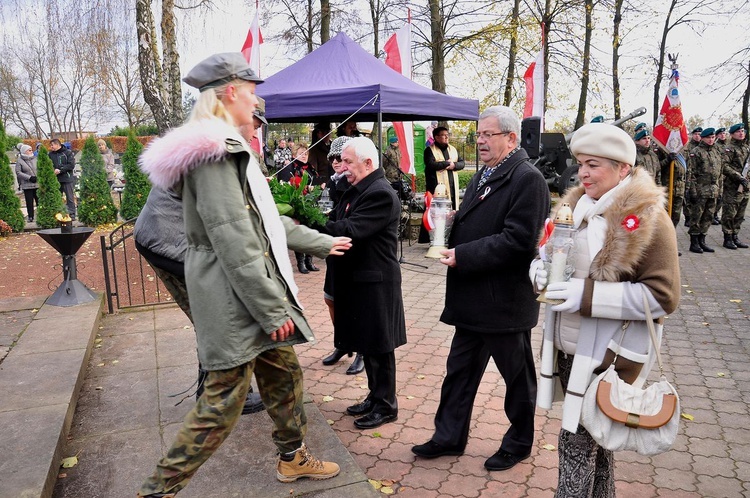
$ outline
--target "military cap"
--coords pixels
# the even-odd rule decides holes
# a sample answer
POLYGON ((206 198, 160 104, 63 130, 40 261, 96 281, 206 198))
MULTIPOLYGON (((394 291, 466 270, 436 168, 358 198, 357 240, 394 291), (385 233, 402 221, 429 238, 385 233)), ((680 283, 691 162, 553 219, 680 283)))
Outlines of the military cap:
POLYGON ((740 130, 745 128, 745 127, 744 123, 739 123, 732 125, 729 129, 729 133, 732 134, 740 130))
POLYGON ((268 125, 268 123, 265 117, 265 101, 262 97, 257 97, 259 103, 257 105, 253 115, 259 119, 263 124, 268 125))
POLYGON ((637 132, 641 130, 642 129, 647 128, 647 124, 645 122, 641 122, 637 124, 634 131, 637 132))
POLYGON ((699 126, 699 127, 694 128, 691 133, 701 133, 703 130, 703 128, 699 126))
POLYGON ((228 53, 221 53, 213 55, 202 61, 192 68, 188 75, 182 80, 186 83, 202 92, 208 89, 220 86, 234 80, 239 79, 257 83, 264 82, 252 70, 242 54, 238 52, 232 52, 228 53))
POLYGON ((634 140, 637 141, 649 136, 648 132, 645 130, 641 130, 637 132, 634 137, 634 140))
POLYGON ((717 134, 721 133, 726 132, 726 128, 724 127, 720 127, 715 130, 716 135, 717 134))
POLYGON ((603 123, 604 121, 604 116, 600 115, 596 116, 591 120, 591 123, 603 123))
POLYGON ((711 127, 707 128, 706 128, 701 131, 701 138, 703 138, 715 135, 715 129, 711 127))

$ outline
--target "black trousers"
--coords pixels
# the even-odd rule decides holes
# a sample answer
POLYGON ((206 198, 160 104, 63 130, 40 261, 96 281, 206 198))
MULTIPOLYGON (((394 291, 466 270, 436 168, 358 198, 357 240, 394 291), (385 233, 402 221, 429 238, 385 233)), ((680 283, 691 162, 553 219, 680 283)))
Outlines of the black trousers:
POLYGON ((24 193, 27 210, 28 217, 33 219, 35 214, 34 207, 35 203, 38 206, 37 189, 36 188, 32 189, 24 189, 23 192, 24 193))
POLYGON ((394 414, 398 412, 398 406, 396 396, 396 370, 395 355, 392 350, 391 352, 378 354, 364 354, 363 359, 368 381, 368 385, 369 393, 367 398, 373 402, 373 412, 384 414, 394 414))
POLYGON ((492 357, 506 385, 506 392, 504 408, 511 425, 503 438, 501 449, 515 455, 526 455, 531 449, 534 437, 534 417, 536 397, 536 376, 529 331, 508 334, 496 333, 480 333, 457 328, 447 360, 446 373, 442 386, 440 402, 435 418, 435 433, 432 440, 440 445, 463 449, 467 444, 472 411, 477 392, 490 357, 492 357))

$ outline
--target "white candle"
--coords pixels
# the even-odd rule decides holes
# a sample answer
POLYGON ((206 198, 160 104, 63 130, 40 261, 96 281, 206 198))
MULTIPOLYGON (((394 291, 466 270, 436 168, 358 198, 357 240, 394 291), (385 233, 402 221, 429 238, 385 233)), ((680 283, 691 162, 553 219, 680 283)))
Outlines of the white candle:
POLYGON ((435 217, 438 219, 434 219, 433 245, 434 246, 445 246, 445 231, 446 223, 444 217, 435 217))
POLYGON ((552 257, 550 271, 549 276, 548 283, 553 283, 560 282, 564 281, 564 274, 567 262, 567 256, 565 252, 554 251, 552 257))

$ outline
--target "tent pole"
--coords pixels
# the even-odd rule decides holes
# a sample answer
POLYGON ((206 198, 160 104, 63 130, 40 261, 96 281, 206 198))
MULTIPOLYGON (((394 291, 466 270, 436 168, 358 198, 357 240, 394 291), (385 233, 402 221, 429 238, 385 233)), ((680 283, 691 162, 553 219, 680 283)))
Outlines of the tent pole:
POLYGON ((382 110, 379 105, 378 114, 378 139, 379 145, 378 150, 379 148, 379 164, 381 168, 383 164, 383 149, 382 126, 382 110))

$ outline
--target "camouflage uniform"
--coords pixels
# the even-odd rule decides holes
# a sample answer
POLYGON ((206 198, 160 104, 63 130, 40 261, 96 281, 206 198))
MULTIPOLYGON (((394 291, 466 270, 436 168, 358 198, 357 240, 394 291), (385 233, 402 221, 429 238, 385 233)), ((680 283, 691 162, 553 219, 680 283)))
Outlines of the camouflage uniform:
POLYGON ((722 169, 722 159, 720 151, 715 146, 710 146, 702 142, 691 150, 688 159, 688 173, 687 188, 689 205, 690 225, 688 233, 692 235, 705 235, 710 227, 718 193, 718 184, 722 169))
POLYGON ((652 178, 653 178, 657 185, 661 185, 661 168, 658 156, 648 147, 636 144, 637 154, 636 156, 635 167, 640 167, 647 171, 652 178))
MULTIPOLYGON (((740 181, 743 169, 750 153, 750 144, 746 141, 740 141, 732 138, 724 149, 722 170, 724 183, 722 215, 721 220, 723 234, 737 235, 744 220, 744 214, 750 198, 750 189, 744 187, 740 190, 740 181)), ((750 172, 744 177, 750 180, 750 172)))
POLYGON ((155 493, 176 493, 185 487, 198 469, 218 448, 230 433, 239 419, 254 372, 260 393, 267 411, 276 425, 271 435, 280 453, 292 452, 299 448, 306 434, 307 424, 303 403, 303 374, 296 355, 292 346, 282 346, 265 351, 249 362, 232 369, 208 372, 204 393, 186 417, 168 453, 158 462, 156 472, 144 482, 139 492, 143 496, 155 493))
MULTIPOLYGON (((675 227, 679 223, 681 210, 683 206, 686 181, 686 171, 676 159, 674 162, 672 196, 672 203, 670 212, 672 221, 675 227)), ((670 176, 670 171, 672 159, 664 153, 665 157, 661 162, 661 183, 668 188, 670 176)))
MULTIPOLYGON (((686 221, 685 226, 687 226, 690 218, 690 203, 688 199, 687 185, 686 183, 683 197, 684 201, 683 206, 683 213, 686 221)), ((684 146, 683 152, 684 151, 683 155, 685 156, 688 170, 690 166, 687 160, 693 148, 697 147, 700 143, 700 141, 696 141, 692 139, 684 146)), ((686 172, 685 177, 687 178, 689 175, 689 171, 686 172)))
POLYGON ((388 182, 392 183, 401 181, 401 172, 400 167, 401 157, 401 153, 398 147, 389 146, 383 154, 383 168, 385 176, 388 182))
POLYGON ((184 276, 179 276, 165 270, 159 268, 151 264, 151 267, 156 275, 164 285, 166 289, 189 319, 193 324, 193 320, 190 307, 185 279, 184 276))

